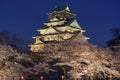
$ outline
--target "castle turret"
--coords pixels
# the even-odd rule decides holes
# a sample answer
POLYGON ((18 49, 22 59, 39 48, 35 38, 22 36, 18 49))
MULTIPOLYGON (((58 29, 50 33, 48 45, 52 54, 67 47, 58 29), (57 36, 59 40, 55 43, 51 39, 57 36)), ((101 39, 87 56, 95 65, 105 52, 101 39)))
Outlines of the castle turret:
POLYGON ((46 22, 44 23, 44 27, 41 29, 37 30, 40 34, 37 36, 32 37, 36 40, 35 41, 33 44, 29 45, 31 47, 31 51, 36 52, 37 52, 41 51, 44 47, 44 46, 48 44, 62 42, 69 39, 74 38, 79 35, 81 39, 80 38, 81 42, 86 42, 89 38, 83 35, 83 32, 85 32, 85 30, 82 30, 82 29, 78 23, 76 19, 76 15, 75 14, 70 12, 70 10, 68 6, 59 6, 61 7, 56 7, 52 12, 48 13, 48 22, 46 22))

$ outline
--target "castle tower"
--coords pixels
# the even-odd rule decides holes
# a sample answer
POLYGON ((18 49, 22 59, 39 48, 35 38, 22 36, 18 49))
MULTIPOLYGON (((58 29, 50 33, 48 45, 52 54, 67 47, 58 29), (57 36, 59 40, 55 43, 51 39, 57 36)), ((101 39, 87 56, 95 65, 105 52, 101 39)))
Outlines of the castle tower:
POLYGON ((37 52, 41 51, 44 47, 44 46, 48 44, 62 42, 69 39, 74 38, 79 35, 80 37, 81 42, 86 42, 89 38, 84 36, 83 33, 84 32, 86 31, 84 30, 82 30, 78 23, 76 19, 76 16, 73 12, 72 14, 68 6, 59 6, 61 7, 56 7, 54 10, 49 13, 48 14, 48 22, 46 22, 44 23, 44 27, 41 29, 37 30, 40 34, 37 36, 32 37, 36 40, 35 41, 33 44, 29 45, 31 50, 31 51, 36 52, 37 52))

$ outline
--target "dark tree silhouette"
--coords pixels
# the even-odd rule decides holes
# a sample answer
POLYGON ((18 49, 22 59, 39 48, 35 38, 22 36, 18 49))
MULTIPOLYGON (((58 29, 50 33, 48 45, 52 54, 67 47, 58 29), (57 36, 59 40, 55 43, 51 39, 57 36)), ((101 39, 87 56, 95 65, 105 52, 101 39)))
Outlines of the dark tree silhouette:
POLYGON ((9 35, 8 31, 1 31, 0 34, 0 42, 3 44, 8 44, 9 42, 9 35))
POLYGON ((111 30, 113 37, 113 39, 108 41, 107 44, 108 47, 113 46, 120 45, 120 28, 112 28, 111 30))
POLYGON ((19 51, 22 51, 24 49, 22 48, 26 46, 24 39, 18 34, 14 34, 10 36, 8 31, 1 31, 0 34, 0 42, 1 44, 5 44, 10 45, 19 51))
POLYGON ((23 46, 24 46, 24 41, 22 37, 19 36, 21 35, 15 34, 11 37, 11 45, 15 47, 18 51, 21 51, 23 46))
POLYGON ((114 38, 116 39, 120 39, 120 28, 115 28, 111 29, 111 31, 113 35, 114 38))

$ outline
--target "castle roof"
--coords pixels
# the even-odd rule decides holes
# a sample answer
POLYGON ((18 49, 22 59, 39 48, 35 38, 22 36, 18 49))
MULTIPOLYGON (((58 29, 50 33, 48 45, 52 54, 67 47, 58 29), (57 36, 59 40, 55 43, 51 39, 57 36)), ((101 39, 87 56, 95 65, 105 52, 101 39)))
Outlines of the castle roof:
POLYGON ((66 32, 56 33, 46 34, 44 35, 40 34, 33 37, 34 38, 38 37, 47 36, 59 34, 59 35, 62 34, 66 34, 67 33, 72 34, 80 32, 78 31, 74 32, 64 31, 66 32))
MULTIPOLYGON (((43 25, 45 26, 40 29, 36 31, 40 31, 40 32, 44 30, 44 32, 48 33, 51 32, 56 33, 61 31, 57 30, 60 28, 68 27, 68 26, 74 29, 81 29, 82 30, 77 21, 75 18, 71 19, 67 21, 66 22, 66 23, 62 25, 52 26, 50 29, 47 25, 43 25)), ((42 32, 42 34, 43 34, 43 33, 42 32)))
POLYGON ((74 28, 78 28, 81 29, 81 28, 76 19, 72 18, 74 19, 70 19, 67 23, 66 25, 68 25, 74 28))
POLYGON ((55 8, 53 11, 64 11, 62 10, 70 11, 69 7, 67 6, 69 5, 64 5, 66 6, 60 6, 55 8))

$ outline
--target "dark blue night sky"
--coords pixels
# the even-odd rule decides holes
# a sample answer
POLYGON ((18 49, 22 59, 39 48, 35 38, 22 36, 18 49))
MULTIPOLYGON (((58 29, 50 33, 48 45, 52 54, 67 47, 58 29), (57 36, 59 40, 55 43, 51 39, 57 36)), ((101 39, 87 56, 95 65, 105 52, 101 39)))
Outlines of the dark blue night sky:
POLYGON ((110 29, 116 27, 120 27, 120 0, 0 0, 0 31, 4 31, 4 30, 8 31, 11 35, 15 33, 19 34, 21 36, 27 41, 33 42, 32 36, 39 34, 36 30, 43 26, 43 23, 47 21, 47 13, 54 9, 54 8, 57 4, 59 6, 68 4, 70 8, 70 9, 73 13, 77 14, 77 19, 81 27, 86 30, 85 35, 91 38, 89 41, 90 43, 104 47, 106 45, 106 41, 112 39, 112 35, 110 31, 110 29))

